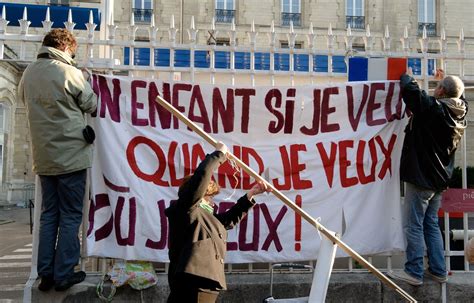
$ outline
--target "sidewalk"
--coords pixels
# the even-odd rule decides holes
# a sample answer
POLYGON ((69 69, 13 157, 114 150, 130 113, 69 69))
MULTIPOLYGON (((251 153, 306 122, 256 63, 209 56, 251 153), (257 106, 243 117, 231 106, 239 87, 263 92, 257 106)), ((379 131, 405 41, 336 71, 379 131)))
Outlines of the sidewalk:
POLYGON ((29 210, 25 208, 19 208, 14 206, 0 208, 0 298, 0 302, 19 303, 23 301, 23 289, 28 278, 31 270, 32 235, 30 233, 29 214, 29 210))
POLYGON ((16 205, 13 205, 9 206, 0 206, 0 225, 9 223, 14 222, 18 222, 24 224, 29 224, 29 209, 27 208, 17 207, 16 205))
MULTIPOLYGON (((368 273, 332 273, 326 302, 403 302, 402 297, 384 285, 374 276, 368 273)), ((236 273, 227 275, 229 290, 221 294, 218 302, 255 303, 261 303, 263 299, 270 295, 269 274, 265 273, 240 274, 236 273)), ((8 208, 0 208, 0 238, 2 245, 0 253, 7 254, 6 248, 20 242, 31 243, 31 236, 29 232, 29 208, 20 208, 13 206, 8 208)), ((96 292, 96 287, 101 277, 97 275, 89 275, 84 282, 63 293, 52 291, 44 293, 37 290, 38 280, 32 290, 32 302, 99 302, 96 292)), ((275 274, 274 295, 276 299, 309 296, 312 274, 275 274)), ((159 274, 159 281, 157 286, 143 291, 136 291, 126 287, 119 288, 112 302, 165 302, 169 292, 166 274, 159 274)), ((468 273, 454 273, 447 284, 447 302, 474 302, 474 272, 468 273)), ((427 279, 422 287, 414 287, 404 283, 399 284, 402 288, 421 302, 441 302, 441 285, 427 279)), ((103 293, 110 294, 109 283, 103 293)))
MULTIPOLYGON (((368 273, 333 273, 331 279, 326 300, 327 303, 336 302, 403 302, 403 298, 380 282, 376 277, 368 273)), ((269 273, 263 274, 233 274, 227 275, 228 289, 219 296, 218 302, 233 303, 260 303, 269 296, 269 273)), ((68 291, 60 293, 53 290, 46 293, 41 292, 34 288, 32 295, 32 302, 99 302, 96 292, 96 286, 100 280, 100 276, 88 276, 85 282, 75 286, 68 291)), ((273 296, 277 299, 309 296, 312 274, 286 274, 275 276, 273 296)), ((150 302, 165 303, 168 295, 168 288, 166 275, 160 273, 157 286, 141 291, 134 290, 129 287, 120 287, 113 298, 113 302, 150 302)), ((454 273, 447 284, 447 302, 474 302, 474 272, 472 273, 454 273)), ((398 284, 411 295, 420 302, 442 302, 441 297, 442 289, 440 284, 430 280, 426 280, 423 286, 417 287, 411 286, 405 283, 398 284)), ((104 289, 104 295, 110 294, 110 283, 104 289)), ((38 281, 34 284, 37 288, 38 281)))

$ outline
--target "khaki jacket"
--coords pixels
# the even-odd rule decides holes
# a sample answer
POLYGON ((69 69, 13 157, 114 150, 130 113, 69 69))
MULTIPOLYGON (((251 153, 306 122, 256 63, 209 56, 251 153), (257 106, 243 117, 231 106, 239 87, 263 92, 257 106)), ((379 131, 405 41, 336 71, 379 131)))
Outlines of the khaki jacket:
POLYGON ((97 106, 97 97, 89 84, 84 78, 81 71, 74 66, 75 62, 68 54, 57 49, 43 46, 39 52, 37 61, 29 65, 24 72, 18 88, 19 99, 24 101, 27 107, 28 120, 32 142, 33 160, 33 170, 39 175, 58 175, 77 171, 91 167, 92 157, 92 146, 85 141, 82 131, 86 125, 84 113, 91 113, 95 111, 97 106))

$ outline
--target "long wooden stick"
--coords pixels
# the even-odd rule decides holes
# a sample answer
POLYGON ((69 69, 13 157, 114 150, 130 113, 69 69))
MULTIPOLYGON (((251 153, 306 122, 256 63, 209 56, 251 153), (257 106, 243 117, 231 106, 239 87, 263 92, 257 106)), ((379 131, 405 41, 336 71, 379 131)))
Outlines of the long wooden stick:
MULTIPOLYGON (((256 180, 265 183, 268 188, 271 188, 273 194, 281 200, 285 204, 292 209, 313 226, 322 234, 331 241, 336 244, 354 259, 379 278, 384 283, 393 289, 410 302, 418 302, 371 264, 360 255, 341 240, 335 236, 326 228, 306 212, 258 174, 251 168, 230 152, 227 155, 229 159, 234 160, 236 164, 256 180)), ((160 96, 157 96, 156 101, 164 108, 170 112, 215 148, 217 141, 184 115, 168 102, 160 96)))

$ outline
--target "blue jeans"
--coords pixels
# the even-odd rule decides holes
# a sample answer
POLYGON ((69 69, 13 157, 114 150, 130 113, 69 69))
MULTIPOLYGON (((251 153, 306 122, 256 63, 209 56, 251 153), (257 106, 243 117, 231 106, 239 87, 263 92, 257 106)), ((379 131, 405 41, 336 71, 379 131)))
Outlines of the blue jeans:
POLYGON ((438 223, 438 211, 440 207, 441 199, 441 191, 436 191, 425 189, 406 182, 406 189, 405 202, 407 214, 405 230, 406 238, 407 242, 406 255, 405 271, 412 276, 420 280, 423 279, 424 268, 423 264, 424 250, 424 243, 427 249, 429 271, 434 274, 440 276, 447 276, 446 268, 444 256, 443 242, 438 223))
POLYGON ((65 280, 74 273, 74 268, 78 263, 80 255, 80 244, 78 236, 79 228, 82 221, 82 213, 86 179, 86 170, 83 170, 75 172, 61 175, 51 176, 40 175, 42 191, 42 209, 40 223, 38 261, 37 269, 39 277, 52 277, 57 282, 65 280))

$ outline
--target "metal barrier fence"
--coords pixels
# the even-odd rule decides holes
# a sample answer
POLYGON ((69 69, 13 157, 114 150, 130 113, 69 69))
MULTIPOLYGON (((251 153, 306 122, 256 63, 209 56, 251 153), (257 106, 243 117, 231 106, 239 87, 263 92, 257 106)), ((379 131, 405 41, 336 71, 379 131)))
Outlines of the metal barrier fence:
MULTIPOLYGON (((469 70, 470 76, 466 72, 466 67, 474 61, 474 51, 467 51, 462 28, 458 38, 447 38, 443 28, 439 38, 428 38, 425 27, 421 37, 409 37, 407 27, 401 39, 392 39, 387 26, 383 33, 373 33, 367 25, 365 31, 333 30, 330 24, 327 30, 315 29, 311 25, 304 34, 302 28, 295 31, 291 23, 286 33, 277 33, 272 22, 269 32, 258 32, 253 22, 249 30, 244 33, 237 31, 234 22, 216 29, 214 22, 204 28, 206 32, 215 37, 222 31, 228 35, 228 45, 197 44, 198 31, 192 18, 190 27, 187 31, 190 42, 186 44, 176 44, 176 35, 179 30, 175 27, 173 15, 168 29, 160 32, 155 25, 155 17, 151 16, 149 25, 136 26, 133 13, 129 24, 121 28, 111 23, 102 28, 97 40, 92 11, 85 31, 76 31, 71 12, 63 26, 77 35, 81 51, 79 65, 100 73, 119 74, 184 80, 193 82, 226 83, 233 85, 237 83, 247 83, 251 85, 295 85, 328 81, 347 81, 347 59, 352 56, 377 57, 409 57, 409 66, 414 68, 415 78, 423 83, 423 88, 427 90, 433 77, 433 68, 438 66, 460 76, 464 81, 474 81, 474 71, 469 70), (307 48, 296 49, 297 35, 307 39, 307 48), (285 34, 288 48, 277 47, 277 39, 285 34), (364 50, 352 48, 355 39, 363 40, 364 50), (237 44, 237 37, 242 41, 248 41, 248 44, 237 44), (418 39, 419 47, 409 45, 418 39), (430 47, 434 44, 438 46, 434 53, 430 47), (262 34, 268 38, 257 39, 262 34)), ((33 61, 44 34, 50 30, 49 9, 41 29, 30 29, 26 8, 17 28, 8 26, 4 7, 0 19, 0 61, 26 63, 33 61), (14 56, 5 56, 5 47, 10 48, 14 56)), ((82 232, 82 248, 81 269, 104 273, 113 260, 85 257, 87 215, 84 217, 82 232)), ((270 264, 227 264, 227 272, 258 272, 271 270, 270 264)), ((395 259, 401 259, 396 253, 382 256, 367 256, 369 261, 382 269, 391 269, 395 259)), ((449 239, 449 213, 444 214, 447 268, 451 270, 450 256, 461 256, 463 252, 450 250, 449 239)), ((463 170, 462 179, 463 189, 467 186, 466 168, 467 164, 466 154, 467 134, 464 134, 460 150, 463 170)), ((350 257, 336 262, 336 270, 361 271, 350 257)), ((36 278, 36 266, 38 229, 35 223, 33 243, 32 279, 36 278)), ((468 240, 468 213, 463 213, 464 242, 468 240)), ((36 204, 34 222, 39 222, 40 205, 36 204)), ((40 202, 40 187, 37 179, 35 200, 40 202)), ((168 264, 157 264, 158 270, 166 272, 168 264)), ((469 264, 464 260, 464 271, 469 271, 469 264)), ((88 211, 88 198, 83 213, 88 211)), ((314 261, 308 260, 308 264, 313 265, 314 261)))

